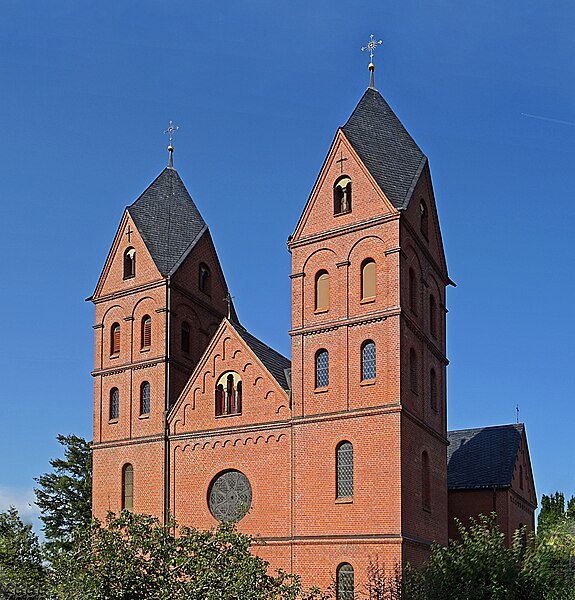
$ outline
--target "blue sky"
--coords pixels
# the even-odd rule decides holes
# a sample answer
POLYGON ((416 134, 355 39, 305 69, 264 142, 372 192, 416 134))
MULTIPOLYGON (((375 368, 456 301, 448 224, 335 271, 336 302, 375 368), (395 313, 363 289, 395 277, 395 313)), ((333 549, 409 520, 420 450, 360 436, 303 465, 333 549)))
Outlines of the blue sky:
POLYGON ((538 495, 559 490, 575 495, 573 448, 575 353, 572 322, 575 207, 571 165, 575 152, 575 5, 571 2, 469 0, 463 3, 434 0, 276 2, 257 0, 210 2, 127 0, 116 2, 0 0, 0 248, 2 281, 0 299, 0 509, 12 501, 31 517, 33 478, 49 469, 48 460, 58 455, 57 433, 75 433, 91 439, 93 306, 83 300, 92 293, 122 212, 165 167, 167 138, 162 134, 170 118, 181 126, 175 140, 177 169, 210 227, 243 325, 289 356, 290 298, 290 259, 285 243, 297 221, 337 128, 345 122, 368 84, 367 56, 359 50, 372 32, 384 40, 376 55, 376 84, 429 158, 451 278, 458 284, 448 295, 449 427, 458 428, 515 422, 517 404, 526 423, 538 495), (269 287, 257 286, 264 273, 269 287))

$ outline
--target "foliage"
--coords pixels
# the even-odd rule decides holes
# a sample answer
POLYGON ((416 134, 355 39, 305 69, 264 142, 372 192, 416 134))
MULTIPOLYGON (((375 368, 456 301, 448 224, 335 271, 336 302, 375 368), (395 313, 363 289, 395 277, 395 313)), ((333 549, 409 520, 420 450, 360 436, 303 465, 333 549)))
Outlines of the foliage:
POLYGON ((516 531, 510 547, 506 547, 504 535, 495 524, 495 515, 472 519, 468 528, 459 523, 460 540, 451 542, 448 548, 434 546, 427 563, 420 569, 407 568, 403 574, 404 600, 442 600, 446 598, 456 598, 460 600, 575 600, 575 576, 570 558, 575 557, 575 529, 566 521, 546 529, 544 534, 529 539, 526 546, 523 540, 525 531, 516 531))
POLYGON ((575 497, 571 497, 567 505, 567 509, 565 509, 565 498, 563 492, 557 492, 549 496, 543 494, 541 502, 541 510, 538 519, 538 530, 541 534, 548 530, 552 530, 556 526, 567 521, 575 522, 575 497))
POLYGON ((43 474, 35 480, 40 485, 35 490, 37 504, 41 511, 41 518, 44 524, 44 531, 48 541, 47 546, 49 550, 67 549, 71 548, 74 531, 80 528, 88 526, 91 520, 92 468, 92 461, 90 444, 82 438, 74 435, 58 435, 57 440, 64 448, 64 459, 56 459, 49 461, 55 472, 43 474))
POLYGON ((155 518, 123 511, 119 516, 109 515, 104 526, 96 521, 78 539, 73 552, 60 552, 54 563, 53 578, 56 597, 62 600, 132 600, 217 600, 293 600, 297 598, 312 600, 320 597, 313 593, 304 595, 297 577, 279 571, 276 576, 267 574, 267 563, 249 551, 255 540, 239 533, 230 525, 222 525, 214 531, 201 531, 179 526, 174 522, 165 527, 155 518))
POLYGON ((24 599, 31 595, 37 598, 42 597, 45 587, 45 573, 42 565, 40 547, 37 539, 30 526, 22 522, 15 508, 11 507, 6 512, 0 512, 0 598, 8 597, 15 600, 24 599))

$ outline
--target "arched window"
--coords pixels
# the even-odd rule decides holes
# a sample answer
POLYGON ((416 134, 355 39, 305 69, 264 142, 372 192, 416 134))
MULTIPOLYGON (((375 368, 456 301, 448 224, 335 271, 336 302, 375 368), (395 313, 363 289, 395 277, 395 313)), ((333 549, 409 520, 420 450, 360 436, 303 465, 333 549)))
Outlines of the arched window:
POLYGON ((416 393, 418 392, 418 371, 417 356, 415 351, 412 347, 409 352, 409 366, 410 386, 411 390, 416 393))
POLYGON ((376 348, 375 343, 371 340, 367 340, 362 344, 361 351, 361 381, 372 380, 376 378, 376 348))
POLYGON ((242 408, 242 382, 240 376, 235 372, 227 372, 220 376, 216 385, 215 394, 215 412, 216 416, 230 415, 237 414, 241 414, 242 408))
POLYGON ((410 267, 409 272, 409 306, 413 313, 417 314, 417 288, 416 275, 414 269, 410 267))
POLYGON ((120 326, 118 323, 114 323, 111 328, 110 347, 110 354, 115 355, 119 354, 120 350, 120 326))
POLYGON ((321 311, 328 310, 329 306, 329 275, 327 271, 323 270, 317 273, 315 283, 315 311, 321 311))
POLYGON ((199 290, 209 295, 211 294, 211 274, 209 268, 203 262, 199 266, 199 290))
POLYGON ((126 279, 135 277, 136 257, 136 250, 132 247, 128 247, 124 253, 123 270, 123 278, 126 279))
POLYGON ((315 378, 316 388, 328 387, 329 382, 329 358, 328 351, 324 349, 320 349, 316 354, 315 367, 315 378))
POLYGON ((429 457, 427 452, 423 450, 422 457, 422 507, 426 510, 431 510, 431 493, 430 472, 429 457))
POLYGON ((183 353, 190 354, 190 325, 185 320, 181 325, 181 350, 183 353))
POLYGON ((351 211, 352 203, 352 189, 351 180, 346 176, 342 176, 335 182, 333 191, 334 201, 334 214, 336 215, 346 213, 351 211))
POLYGON ((133 467, 130 463, 123 465, 122 474, 122 509, 130 511, 133 509, 134 485, 134 474, 133 467))
POLYGON ((336 498, 352 497, 354 492, 353 473, 353 447, 350 442, 344 441, 337 446, 336 453, 336 498))
POLYGON ((376 262, 370 258, 363 261, 361 269, 361 299, 364 300, 376 298, 376 262))
POLYGON ((149 382, 143 382, 140 387, 140 415, 150 414, 150 386, 149 382))
POLYGON ((437 335, 437 331, 436 308, 436 302, 435 298, 432 293, 429 298, 429 318, 430 332, 435 338, 437 335))
POLYGON ((151 318, 149 315, 145 315, 142 319, 141 324, 141 349, 149 349, 151 345, 151 318))
POLYGON ((438 410, 438 393, 437 378, 435 370, 432 368, 430 371, 430 404, 432 409, 436 411, 438 410))
POLYGON ((524 479, 523 472, 523 468, 520 464, 519 469, 519 483, 520 489, 522 489, 523 491, 524 485, 524 479))
POLYGON ((423 199, 420 202, 420 230, 426 239, 428 238, 428 214, 427 207, 423 199))
POLYGON ((347 563, 342 563, 337 567, 336 582, 336 600, 354 600, 355 596, 354 571, 353 567, 347 563))
POLYGON ((110 392, 109 413, 109 420, 117 420, 119 417, 119 392, 118 388, 113 387, 110 392))

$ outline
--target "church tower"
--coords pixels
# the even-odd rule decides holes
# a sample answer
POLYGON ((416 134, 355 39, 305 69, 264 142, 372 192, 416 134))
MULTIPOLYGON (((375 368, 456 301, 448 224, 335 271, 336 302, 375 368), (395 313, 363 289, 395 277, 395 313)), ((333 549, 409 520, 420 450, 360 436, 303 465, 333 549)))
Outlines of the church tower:
POLYGON ((208 228, 173 165, 170 153, 170 164, 124 213, 91 301, 95 304, 94 422, 93 463, 94 477, 93 510, 96 517, 103 518, 109 510, 117 512, 124 508, 164 518, 169 510, 169 454, 167 450, 167 414, 186 383, 210 339, 228 310, 225 299, 229 293, 208 228))
POLYGON ((288 243, 292 256, 292 410, 294 457, 294 569, 296 573, 320 572, 329 564, 341 590, 352 581, 365 581, 369 560, 376 557, 389 568, 407 561, 420 563, 427 555, 431 542, 447 543, 445 289, 449 282, 427 158, 376 89, 370 85, 345 125, 338 130, 303 213, 288 243))

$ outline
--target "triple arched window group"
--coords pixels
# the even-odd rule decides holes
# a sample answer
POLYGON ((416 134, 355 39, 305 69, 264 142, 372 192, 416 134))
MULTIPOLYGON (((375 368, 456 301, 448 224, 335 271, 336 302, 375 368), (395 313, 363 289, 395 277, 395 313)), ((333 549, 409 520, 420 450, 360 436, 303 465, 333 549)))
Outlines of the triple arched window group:
MULTIPOLYGON (((144 315, 141 320, 140 325, 140 350, 145 351, 150 349, 152 341, 152 321, 150 315, 144 315)), ((121 330, 119 322, 116 322, 112 324, 110 331, 110 356, 116 356, 120 354, 121 344, 121 330)))
MULTIPOLYGON (((377 276, 375 259, 367 258, 361 263, 360 288, 360 296, 361 302, 367 302, 375 300, 377 291, 377 287, 376 276, 377 276)), ((325 268, 316 273, 315 280, 315 312, 324 312, 329 310, 330 302, 330 294, 329 273, 325 268)))
MULTIPOLYGON (((360 373, 361 381, 371 381, 376 379, 377 374, 376 345, 373 340, 367 340, 362 343, 360 351, 360 373)), ((315 357, 315 388, 324 388, 329 386, 329 354, 328 350, 322 348, 317 351, 315 357)))
MULTIPOLYGON (((140 416, 146 416, 150 414, 151 406, 151 390, 149 382, 145 381, 141 383, 139 391, 139 412, 140 416)), ((118 387, 114 387, 110 390, 109 397, 109 421, 118 421, 120 414, 120 395, 118 387)))
POLYGON ((241 379, 239 375, 232 371, 221 375, 217 382, 215 392, 215 415, 219 416, 234 415, 241 414, 242 410, 242 395, 243 387, 241 379))

